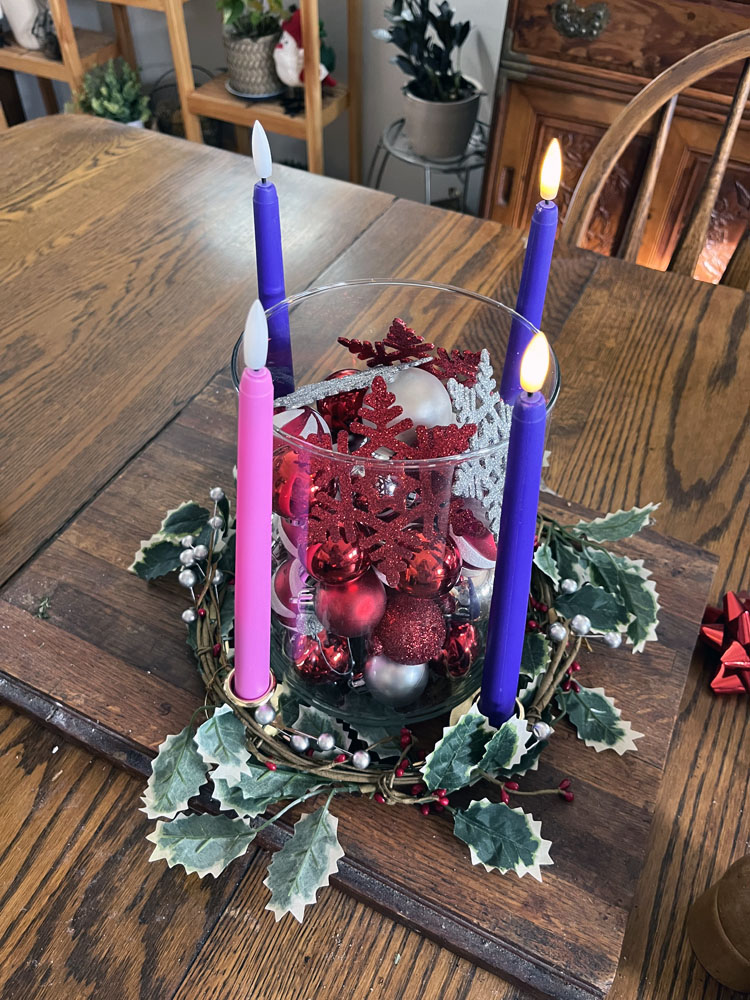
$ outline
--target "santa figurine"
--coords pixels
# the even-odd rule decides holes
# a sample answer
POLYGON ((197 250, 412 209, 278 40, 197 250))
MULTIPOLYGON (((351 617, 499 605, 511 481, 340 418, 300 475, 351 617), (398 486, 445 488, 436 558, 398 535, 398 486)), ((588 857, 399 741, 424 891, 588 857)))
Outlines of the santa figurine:
MULTIPOLYGON (((304 52, 302 34, 301 13, 297 9, 282 25, 281 37, 274 50, 274 60, 277 74, 283 83, 289 87, 298 88, 304 85, 304 52)), ((329 72, 333 67, 333 50, 321 44, 321 61, 319 65, 319 74, 322 85, 335 86, 336 82, 329 72)))

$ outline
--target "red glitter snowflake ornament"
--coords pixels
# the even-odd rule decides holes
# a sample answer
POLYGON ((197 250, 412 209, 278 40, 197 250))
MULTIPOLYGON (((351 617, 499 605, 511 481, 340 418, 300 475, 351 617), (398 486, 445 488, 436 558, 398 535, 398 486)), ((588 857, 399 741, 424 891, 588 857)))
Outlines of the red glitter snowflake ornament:
POLYGON ((398 420, 404 409, 395 403, 396 396, 388 390, 385 380, 381 376, 377 376, 364 399, 356 418, 350 425, 350 431, 367 438, 357 451, 365 455, 372 456, 383 447, 394 456, 401 457, 409 453, 409 447, 405 442, 398 440, 398 436, 413 427, 413 422, 409 417, 398 420))
POLYGON ((360 360, 366 361, 369 367, 397 364, 428 357, 434 353, 434 345, 427 342, 399 318, 394 318, 385 340, 373 343, 367 340, 361 341, 356 339, 338 338, 339 342, 360 360))

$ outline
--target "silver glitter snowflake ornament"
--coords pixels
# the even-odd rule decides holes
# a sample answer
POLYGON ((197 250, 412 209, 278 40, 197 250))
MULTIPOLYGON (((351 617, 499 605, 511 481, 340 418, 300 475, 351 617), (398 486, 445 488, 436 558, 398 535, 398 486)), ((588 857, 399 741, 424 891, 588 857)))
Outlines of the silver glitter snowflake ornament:
POLYGON ((489 529, 498 536, 505 480, 512 408, 503 402, 498 392, 487 349, 481 351, 476 384, 470 388, 451 378, 445 385, 452 399, 457 425, 476 423, 477 430, 470 440, 470 447, 474 452, 494 447, 492 454, 465 461, 457 466, 452 491, 457 496, 480 501, 487 515, 489 529))
POLYGON ((388 383, 393 382, 400 371, 421 365, 433 360, 431 357, 414 360, 397 366, 381 366, 362 371, 336 379, 305 385, 290 394, 276 399, 274 403, 275 407, 283 407, 287 409, 304 406, 313 406, 318 400, 342 393, 363 388, 369 388, 376 377, 380 376, 388 383))

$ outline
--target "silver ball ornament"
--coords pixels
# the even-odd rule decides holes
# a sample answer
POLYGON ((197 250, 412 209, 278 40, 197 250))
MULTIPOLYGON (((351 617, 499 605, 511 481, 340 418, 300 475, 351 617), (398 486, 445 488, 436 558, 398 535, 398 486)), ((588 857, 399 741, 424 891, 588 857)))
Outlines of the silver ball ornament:
POLYGON ((578 590, 578 581, 572 578, 566 578, 561 581, 560 586, 560 591, 564 594, 572 594, 578 590))
POLYGON ((354 767, 360 770, 365 770, 370 766, 371 760, 370 754, 364 750, 359 750, 353 754, 351 761, 354 767))
POLYGON ((194 608, 190 607, 183 611, 181 617, 184 622, 189 624, 195 621, 197 617, 197 614, 194 608))
POLYGON ((535 737, 539 740, 543 740, 548 738, 552 731, 551 727, 544 721, 539 721, 532 725, 532 731, 535 737))
POLYGON ((364 678, 367 689, 378 702, 395 707, 399 707, 414 701, 425 689, 428 679, 428 668, 427 663, 408 665, 398 663, 383 654, 376 654, 367 660, 364 667, 364 678))
POLYGON ((264 726, 271 724, 274 720, 277 713, 273 706, 269 702, 256 707, 254 714, 254 718, 259 725, 264 726))
POLYGON ((291 738, 291 745, 294 750, 299 753, 304 753, 309 747, 310 742, 308 736, 301 734, 294 734, 291 738))
POLYGON ((209 492, 210 499, 216 502, 221 501, 224 497, 224 492, 219 486, 211 488, 209 492))
POLYGON ((467 619, 471 622, 488 620, 492 596, 494 581, 494 569, 480 571, 470 576, 463 573, 454 587, 449 593, 456 603, 456 608, 454 615, 456 619, 467 619))
POLYGON ((208 547, 202 544, 200 544, 195 546, 193 550, 193 554, 196 560, 202 560, 208 557, 208 547))
POLYGON ((219 515, 209 518, 208 523, 211 528, 219 530, 223 528, 224 522, 223 518, 219 515))
POLYGON ((570 624, 571 629, 579 636, 585 636, 591 631, 591 623, 589 618, 582 614, 578 614, 571 619, 570 624))
POLYGON ((181 585, 187 588, 194 587, 197 581, 197 577, 193 570, 185 567, 178 575, 178 580, 181 585))
POLYGON ((192 548, 195 540, 193 535, 186 535, 181 538, 180 543, 182 547, 187 548, 192 548))
POLYGON ((324 732, 319 735, 317 739, 317 743, 319 751, 327 752, 333 749, 335 745, 335 740, 332 734, 324 732))
POLYGON ((561 623, 555 622, 549 627, 548 634, 551 639, 556 642, 564 642, 567 636, 567 631, 561 623))
POLYGON ((395 395, 395 405, 401 406, 403 411, 400 418, 411 418, 414 426, 398 436, 403 440, 409 442, 416 441, 415 427, 419 425, 431 427, 448 425, 454 423, 454 415, 450 396, 442 383, 435 375, 418 368, 400 370, 387 388, 395 395))
POLYGON ((223 582, 224 578, 224 573, 219 569, 215 569, 213 574, 212 581, 213 586, 219 586, 223 582))
POLYGON ((603 638, 606 645, 614 650, 622 645, 622 636, 619 632, 611 631, 604 634, 603 638))
POLYGON ((189 567, 195 564, 195 559, 193 551, 191 548, 185 548, 180 554, 179 559, 182 566, 189 567))

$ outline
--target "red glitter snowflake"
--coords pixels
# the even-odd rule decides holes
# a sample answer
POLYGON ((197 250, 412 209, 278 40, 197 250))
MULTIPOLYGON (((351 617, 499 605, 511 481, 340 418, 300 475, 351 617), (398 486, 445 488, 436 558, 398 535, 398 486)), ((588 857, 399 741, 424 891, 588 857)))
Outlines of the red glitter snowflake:
POLYGON ((358 449, 363 455, 372 456, 381 448, 385 448, 397 457, 403 456, 409 449, 405 442, 398 440, 398 436, 414 426, 410 418, 399 419, 404 409, 395 403, 396 396, 388 390, 385 380, 380 376, 376 376, 361 405, 357 417, 350 425, 350 431, 367 439, 358 449))
POLYGON ((431 373, 444 382, 451 377, 471 388, 476 384, 480 359, 480 352, 453 350, 449 352, 443 348, 435 348, 433 352, 434 360, 418 367, 431 373))
POLYGON ((427 342, 399 318, 395 318, 392 323, 384 340, 373 343, 366 340, 362 341, 355 339, 339 338, 339 342, 360 360, 366 361, 369 367, 397 364, 428 357, 434 352, 434 345, 427 342))

